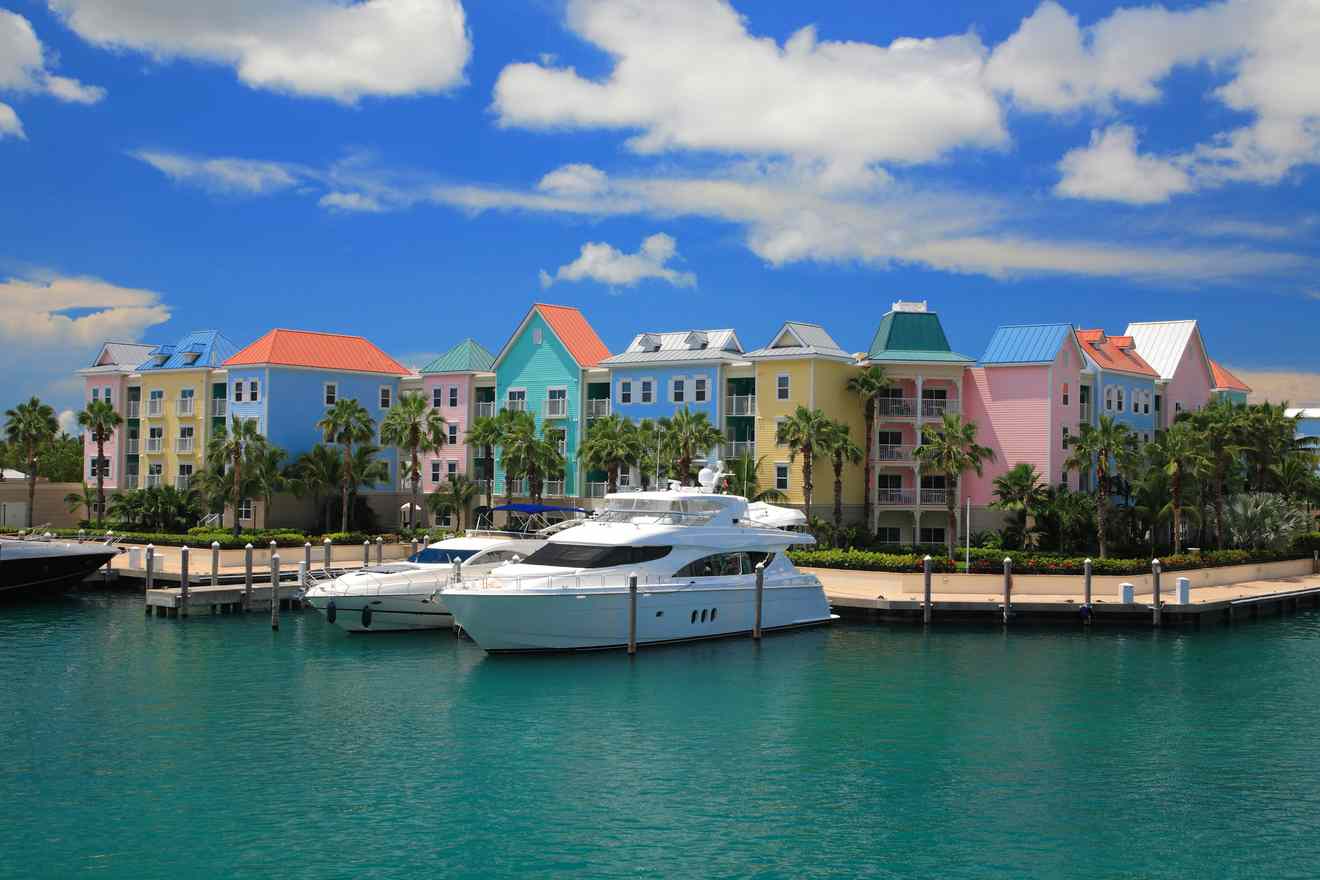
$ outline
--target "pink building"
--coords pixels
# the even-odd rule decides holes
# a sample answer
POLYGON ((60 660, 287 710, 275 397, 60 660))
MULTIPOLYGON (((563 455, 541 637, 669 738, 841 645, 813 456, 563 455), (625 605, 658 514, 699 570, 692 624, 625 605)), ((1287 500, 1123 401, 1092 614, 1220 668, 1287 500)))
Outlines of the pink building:
POLYGON ((149 359, 156 346, 117 342, 106 342, 91 365, 78 371, 85 381, 85 402, 108 400, 125 421, 104 443, 104 459, 97 462, 97 445, 90 433, 84 433, 84 478, 90 485, 96 482, 98 470, 104 474, 103 484, 107 488, 139 488, 134 484, 136 477, 126 479, 126 459, 139 455, 139 401, 128 401, 128 376, 149 359))
POLYGON ((429 493, 445 484, 450 475, 466 474, 480 483, 490 478, 489 464, 480 460, 481 449, 468 449, 465 438, 467 431, 477 417, 495 415, 495 389, 494 356, 477 342, 468 338, 421 369, 423 393, 431 404, 445 419, 447 431, 446 442, 438 452, 427 454, 423 464, 423 490, 429 493))
POLYGON ((1156 429, 1167 428, 1180 412, 1202 408, 1210 402, 1216 383, 1213 367, 1195 319, 1172 321, 1131 323, 1124 334, 1134 339, 1137 353, 1160 375, 1156 385, 1156 429))

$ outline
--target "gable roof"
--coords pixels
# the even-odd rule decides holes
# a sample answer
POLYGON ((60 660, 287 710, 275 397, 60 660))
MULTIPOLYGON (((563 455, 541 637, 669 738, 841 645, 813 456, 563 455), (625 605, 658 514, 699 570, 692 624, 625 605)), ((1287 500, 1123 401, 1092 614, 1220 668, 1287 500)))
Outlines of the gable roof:
POLYGON ((1195 320, 1179 320, 1175 321, 1129 323, 1124 335, 1133 337, 1138 352, 1150 366, 1154 368, 1163 380, 1167 381, 1172 379, 1188 345, 1195 339, 1201 351, 1202 360, 1209 376, 1211 371, 1208 357, 1200 340, 1199 329, 1195 320))
POLYGON ((468 373, 489 372, 494 368, 495 357, 479 343, 469 337, 453 347, 447 352, 437 357, 421 369, 420 373, 468 373))
POLYGON ((513 344, 520 336, 534 314, 539 314, 580 368, 594 367, 610 356, 608 349, 579 310, 573 307, 538 303, 534 303, 495 358, 496 365, 501 362, 513 344))
POLYGON ((1002 325, 997 327, 979 362, 982 365, 1042 364, 1053 362, 1061 347, 1071 337, 1075 338, 1072 324, 1050 324, 1022 325, 1002 325))
POLYGON ((1213 390, 1220 391, 1226 390, 1231 391, 1251 392, 1253 390, 1215 360, 1211 360, 1210 364, 1213 376, 1213 390))
POLYGON ((690 330, 656 333, 639 333, 624 352, 603 360, 601 365, 617 365, 677 361, 743 360, 742 344, 732 329, 712 329, 708 330, 690 330))
POLYGON ((842 350, 826 330, 819 324, 792 321, 784 323, 767 346, 746 353, 744 357, 748 359, 784 359, 821 357, 853 361, 853 356, 842 350))
POLYGON ((1120 372, 1154 378, 1159 378, 1159 374, 1137 353, 1134 340, 1131 336, 1108 337, 1102 329, 1077 330, 1076 335, 1085 355, 1102 370, 1120 372))
POLYGON ((83 374, 93 374, 127 372, 135 370, 139 364, 146 360, 157 346, 146 344, 106 341, 102 346, 91 365, 78 371, 83 374))
POLYGON ((180 369, 196 369, 219 368, 225 360, 235 353, 236 346, 216 330, 192 331, 174 344, 156 346, 149 352, 147 358, 135 368, 140 372, 180 369))
POLYGON ((320 332, 276 328, 227 359, 223 364, 228 367, 265 365, 301 367, 394 375, 406 375, 410 372, 364 337, 320 332))
POLYGON ((877 329, 867 355, 867 360, 885 362, 933 362, 970 363, 972 359, 952 351, 937 313, 924 310, 924 303, 922 311, 892 310, 884 315, 877 329))

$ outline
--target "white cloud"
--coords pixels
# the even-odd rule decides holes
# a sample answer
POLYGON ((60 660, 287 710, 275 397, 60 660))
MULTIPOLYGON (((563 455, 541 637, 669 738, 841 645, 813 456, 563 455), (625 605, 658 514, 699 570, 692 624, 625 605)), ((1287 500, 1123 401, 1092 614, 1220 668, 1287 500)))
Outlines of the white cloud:
POLYGON ((1089 146, 1068 151, 1058 165, 1063 177, 1054 189, 1055 194, 1077 198, 1119 201, 1134 204, 1147 204, 1165 202, 1173 195, 1190 191, 1192 184, 1186 172, 1171 161, 1138 154, 1136 132, 1131 127, 1116 124, 1102 131, 1093 132, 1089 146))
POLYGON ((323 196, 317 201, 320 206, 329 209, 351 213, 379 213, 388 210, 374 196, 357 192, 342 192, 334 191, 323 196))
MULTIPOLYGON (((73 78, 55 75, 50 70, 49 59, 28 20, 22 16, 0 8, 0 91, 23 94, 45 93, 67 102, 93 104, 105 97, 105 90, 99 87, 86 85, 73 78)), ((8 136, 26 139, 22 124, 13 107, 0 101, 0 138, 8 136)))
POLYGON ((0 138, 8 136, 26 140, 26 134, 20 119, 12 108, 7 104, 0 102, 0 138))
POLYGON ((673 150, 710 150, 728 153, 783 156, 829 164, 841 179, 864 173, 867 164, 930 162, 961 146, 998 147, 1007 141, 998 103, 981 76, 986 50, 975 33, 928 39, 900 38, 887 46, 818 40, 814 27, 801 28, 782 45, 748 32, 745 21, 726 0, 568 0, 569 28, 614 58, 614 68, 605 79, 586 79, 573 68, 533 62, 508 65, 495 86, 494 107, 502 124, 537 129, 602 128, 640 131, 629 145, 641 154, 673 150))
POLYGON ((106 91, 103 87, 86 85, 75 79, 61 76, 51 75, 46 78, 47 89, 53 95, 66 102, 91 105, 97 103, 105 97, 106 91))
POLYGON ((193 184, 213 193, 243 195, 263 195, 290 188, 299 183, 300 173, 297 167, 282 163, 224 157, 216 158, 199 158, 165 151, 137 150, 129 154, 150 165, 176 182, 193 184))
POLYGON ((64 409, 59 412, 57 418, 60 430, 74 436, 79 436, 83 433, 77 419, 77 413, 71 409, 64 409))
POLYGON ((82 39, 106 48, 138 50, 160 59, 183 58, 232 66, 241 80, 251 87, 352 103, 365 96, 390 97, 441 92, 462 84, 471 46, 460 0, 368 0, 352 3, 321 0, 227 0, 223 2, 180 2, 176 0, 49 0, 51 6, 82 39))
POLYGON ((622 252, 607 243, 599 242, 588 242, 583 245, 577 259, 561 267, 552 275, 543 270, 539 272, 540 283, 544 289, 555 282, 593 280, 607 285, 631 287, 646 279, 658 279, 678 287, 694 287, 698 281, 694 273, 675 270, 666 264, 678 256, 675 239, 664 233, 656 233, 644 239, 638 252, 630 254, 622 252))

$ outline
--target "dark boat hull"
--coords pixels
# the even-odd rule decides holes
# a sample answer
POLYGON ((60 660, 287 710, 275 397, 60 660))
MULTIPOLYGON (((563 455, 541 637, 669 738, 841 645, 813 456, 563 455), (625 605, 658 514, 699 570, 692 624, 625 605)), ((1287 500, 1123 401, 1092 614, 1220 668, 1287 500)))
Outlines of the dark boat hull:
POLYGON ((0 595, 8 596, 56 592, 69 585, 82 581, 118 554, 117 549, 101 545, 76 545, 44 544, 36 542, 2 542, 0 546, 0 595))

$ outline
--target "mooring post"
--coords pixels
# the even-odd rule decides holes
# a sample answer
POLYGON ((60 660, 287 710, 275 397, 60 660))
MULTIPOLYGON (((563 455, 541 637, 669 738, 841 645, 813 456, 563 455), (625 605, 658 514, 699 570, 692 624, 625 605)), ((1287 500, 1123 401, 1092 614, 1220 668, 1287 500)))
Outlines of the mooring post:
POLYGON ((211 545, 211 585, 214 586, 218 585, 219 564, 220 556, 220 545, 217 541, 213 541, 211 545))
POLYGON ((929 625, 932 617, 932 558, 929 554, 923 558, 923 602, 922 606, 923 618, 923 624, 929 625))
POLYGON ((377 565, 383 565, 383 537, 378 536, 376 539, 376 561, 377 565))
POLYGON ((1320 550, 1315 550, 1313 553, 1313 559, 1312 574, 1320 574, 1320 550))
POLYGON ((309 541, 304 543, 304 562, 309 572, 312 566, 312 547, 309 541))
POLYGON ((185 544, 180 551, 180 606, 177 613, 181 616, 188 617, 189 592, 190 588, 189 579, 189 549, 185 544))
POLYGON ((363 567, 365 568, 369 566, 370 560, 370 541, 364 538, 363 545, 363 567))
POLYGON ((1180 577, 1176 579, 1176 597, 1178 604, 1183 605, 1190 604, 1190 579, 1185 577, 1180 577))
POLYGON ((410 558, 417 555, 418 551, 418 542, 416 538, 411 539, 411 549, 410 558))
POLYGON ((332 543, 329 537, 323 539, 323 568, 328 572, 332 566, 332 543))
POLYGON ((279 614, 280 609, 279 598, 280 556, 275 552, 271 558, 270 564, 271 574, 271 626, 273 630, 278 630, 280 625, 279 614))
MULTIPOLYGON (((300 591, 305 589, 308 585, 308 574, 309 570, 306 560, 299 563, 297 578, 298 587, 300 591)), ((291 596, 291 609, 293 600, 291 596)))
POLYGON ((629 599, 628 636, 627 651, 629 655, 635 655, 637 644, 637 594, 638 578, 636 572, 630 573, 628 581, 629 587, 629 599))
POLYGON ((1003 623, 1008 625, 1011 615, 1012 568, 1013 566, 1011 557, 1005 557, 1003 561, 1003 623))
POLYGON ((82 544, 85 540, 85 529, 80 528, 78 531, 78 536, 77 543, 82 544))
POLYGON ((755 570, 756 579, 755 596, 755 611, 753 633, 754 640, 760 640, 762 635, 763 607, 764 579, 765 563, 764 560, 757 563, 755 570))
POLYGON ((1093 561, 1089 558, 1084 560, 1084 586, 1083 619, 1084 624, 1089 625, 1091 620, 1093 561))
POLYGON ((245 552, 245 566, 243 600, 242 600, 244 612, 251 610, 251 601, 253 582, 253 544, 247 543, 244 548, 245 552))
POLYGON ((1158 559, 1154 559, 1151 564, 1152 572, 1153 602, 1152 620, 1153 625, 1157 627, 1161 625, 1161 613, 1162 609, 1161 594, 1161 564, 1158 559))
POLYGON ((151 591, 154 587, 154 566, 155 550, 154 545, 149 543, 146 548, 145 557, 145 591, 151 591))

